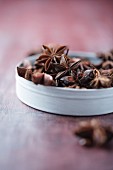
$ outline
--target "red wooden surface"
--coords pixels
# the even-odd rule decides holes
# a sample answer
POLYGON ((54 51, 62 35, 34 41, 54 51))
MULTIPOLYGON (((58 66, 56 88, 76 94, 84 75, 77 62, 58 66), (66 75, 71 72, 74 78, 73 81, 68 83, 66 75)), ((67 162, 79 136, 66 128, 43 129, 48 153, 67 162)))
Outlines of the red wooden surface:
MULTIPOLYGON (((72 117, 55 115, 35 110, 21 103, 17 98, 15 92, 15 75, 14 70, 16 65, 20 59, 24 58, 30 50, 35 49, 44 43, 54 42, 66 44, 73 50, 95 51, 108 50, 113 48, 113 1, 92 0, 82 0, 76 1, 72 0, 68 1, 62 0, 55 1, 49 0, 45 1, 27 0, 0 0, 0 170, 77 170, 95 170, 99 169, 106 170, 113 170, 113 142, 111 143, 111 147, 107 149, 94 148, 90 149, 83 148, 77 144, 77 139, 73 136, 73 131, 78 122, 85 119, 90 119, 90 117, 72 117)), ((113 114, 107 114, 109 115, 95 117, 110 124, 113 124, 113 114)))

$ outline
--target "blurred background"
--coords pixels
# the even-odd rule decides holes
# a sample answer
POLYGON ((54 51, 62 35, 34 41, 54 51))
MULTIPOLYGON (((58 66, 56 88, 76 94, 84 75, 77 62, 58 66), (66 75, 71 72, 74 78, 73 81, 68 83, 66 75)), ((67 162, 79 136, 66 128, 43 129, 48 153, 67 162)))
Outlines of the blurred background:
POLYGON ((0 0, 0 57, 3 56, 11 57, 16 56, 22 57, 27 54, 31 50, 35 50, 41 45, 45 43, 51 43, 51 42, 64 44, 69 46, 71 50, 93 51, 97 52, 98 51, 105 51, 113 48, 113 0, 0 0))

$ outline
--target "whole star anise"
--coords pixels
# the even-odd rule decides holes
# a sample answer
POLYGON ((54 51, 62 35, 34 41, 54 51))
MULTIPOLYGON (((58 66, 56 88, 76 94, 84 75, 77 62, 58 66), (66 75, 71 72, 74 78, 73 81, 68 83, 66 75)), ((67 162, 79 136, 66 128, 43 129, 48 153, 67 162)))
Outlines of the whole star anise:
POLYGON ((83 121, 79 123, 74 133, 79 137, 79 144, 83 146, 104 146, 108 144, 113 137, 113 130, 111 126, 104 125, 99 121, 95 119, 93 119, 89 121, 83 121))
POLYGON ((52 65, 53 63, 58 64, 60 63, 61 57, 64 53, 66 55, 68 54, 68 50, 67 46, 53 45, 47 45, 49 46, 43 45, 42 48, 43 51, 40 57, 38 58, 37 59, 35 63, 35 66, 40 67, 44 67, 44 71, 47 72, 53 72, 53 67, 52 65))

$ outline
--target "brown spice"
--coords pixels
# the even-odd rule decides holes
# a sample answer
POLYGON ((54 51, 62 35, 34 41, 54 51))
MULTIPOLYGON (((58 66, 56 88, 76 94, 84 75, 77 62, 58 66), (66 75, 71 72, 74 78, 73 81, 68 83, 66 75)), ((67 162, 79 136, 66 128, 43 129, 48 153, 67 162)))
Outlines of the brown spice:
POLYGON ((107 61, 103 62, 103 63, 101 68, 107 70, 108 69, 112 69, 113 67, 113 62, 111 61, 107 61))
POLYGON ((23 67, 17 67, 17 72, 19 76, 24 78, 25 76, 25 74, 27 69, 23 67))
POLYGON ((44 74, 45 73, 34 72, 32 76, 32 81, 36 84, 43 84, 44 74))
POLYGON ((113 131, 111 126, 103 125, 102 123, 95 119, 90 120, 92 121, 86 121, 80 122, 74 133, 79 137, 79 144, 83 146, 99 146, 99 147, 107 145, 111 140, 113 137, 113 131))
POLYGON ((68 52, 68 50, 67 46, 53 45, 47 45, 49 46, 43 45, 42 48, 43 51, 41 56, 36 60, 35 64, 37 67, 42 66, 44 66, 45 71, 48 72, 52 67, 52 63, 60 63, 61 57, 63 53, 64 55, 66 50, 66 56, 68 52))
POLYGON ((108 52, 104 53, 98 53, 97 56, 104 61, 109 61, 107 60, 112 61, 113 61, 113 54, 111 52, 108 52))
POLYGON ((18 75, 30 81, 32 81, 36 84, 50 85, 55 86, 61 87, 78 88, 83 89, 81 88, 91 89, 106 88, 113 87, 113 55, 112 51, 105 53, 98 54, 97 57, 101 59, 102 61, 100 64, 96 65, 91 63, 88 59, 84 58, 80 59, 80 56, 72 58, 68 56, 68 52, 69 50, 67 46, 50 44, 48 45, 43 45, 42 48, 42 52, 33 64, 29 60, 25 59, 23 63, 18 67, 17 68, 18 75))
POLYGON ((25 75, 25 79, 29 80, 30 82, 32 78, 32 70, 31 69, 27 69, 25 75))

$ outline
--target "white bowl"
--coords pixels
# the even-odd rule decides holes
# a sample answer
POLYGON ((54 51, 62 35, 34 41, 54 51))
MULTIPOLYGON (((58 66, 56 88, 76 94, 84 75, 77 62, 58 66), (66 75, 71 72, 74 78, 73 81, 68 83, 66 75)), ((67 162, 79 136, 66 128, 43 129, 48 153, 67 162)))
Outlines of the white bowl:
MULTIPOLYGON (((34 83, 23 78, 18 75, 17 70, 16 73, 16 92, 19 99, 24 103, 36 109, 44 111, 51 113, 61 114, 64 115, 83 116, 100 115, 109 113, 113 112, 113 88, 97 89, 75 89, 49 86, 39 85, 35 85, 34 83)), ((95 53, 74 52, 72 53, 71 51, 70 55, 73 56, 86 56, 92 60, 92 62, 97 62, 95 53)), ((34 62, 36 58, 36 56, 35 56, 27 58, 31 61, 34 62)), ((22 62, 17 65, 20 66, 22 62)))

